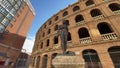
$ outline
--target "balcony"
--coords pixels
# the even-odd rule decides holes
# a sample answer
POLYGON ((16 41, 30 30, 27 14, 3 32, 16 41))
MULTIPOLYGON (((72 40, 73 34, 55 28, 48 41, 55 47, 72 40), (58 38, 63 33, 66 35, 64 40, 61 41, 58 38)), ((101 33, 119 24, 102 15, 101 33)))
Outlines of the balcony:
POLYGON ((103 40, 113 40, 118 38, 116 34, 114 33, 106 33, 108 34, 103 34, 102 36, 103 40))
POLYGON ((85 23, 84 19, 83 21, 77 22, 76 23, 77 26, 81 25, 85 23))
POLYGON ((72 42, 71 41, 67 41, 67 46, 72 46, 72 42))
POLYGON ((87 8, 89 8, 95 6, 95 4, 94 4, 87 6, 87 8))
POLYGON ((103 15, 99 15, 94 17, 93 18, 93 19, 98 20, 103 19, 105 17, 103 15))
POLYGON ((53 49, 58 49, 58 44, 54 44, 53 49))
POLYGON ((83 44, 87 44, 92 42, 91 38, 89 37, 84 38, 80 39, 80 43, 83 44))
POLYGON ((114 12, 113 11, 114 15, 119 15, 120 14, 120 10, 115 11, 114 12))
POLYGON ((45 51, 49 51, 50 49, 48 46, 45 50, 45 51))
POLYGON ((103 2, 108 2, 112 0, 110 0, 103 0, 103 2))

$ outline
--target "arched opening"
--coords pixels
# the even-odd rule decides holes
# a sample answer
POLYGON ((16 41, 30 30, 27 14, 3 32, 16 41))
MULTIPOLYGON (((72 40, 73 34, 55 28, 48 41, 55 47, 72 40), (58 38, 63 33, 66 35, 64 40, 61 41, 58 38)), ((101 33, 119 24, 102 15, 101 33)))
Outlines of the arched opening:
POLYGON ((83 38, 90 37, 88 30, 85 28, 80 28, 78 32, 79 36, 79 38, 83 38))
POLYGON ((120 10, 120 4, 114 3, 113 3, 109 5, 109 8, 113 11, 115 11, 120 10))
POLYGON ((92 11, 90 12, 92 17, 95 17, 103 14, 101 12, 99 9, 93 9, 94 10, 90 10, 92 11))
POLYGON ((102 68, 102 66, 100 62, 100 60, 96 51, 91 49, 87 49, 89 50, 85 50, 82 52, 84 60, 85 60, 85 64, 86 68, 102 68))
POLYGON ((40 56, 37 57, 36 68, 40 68, 40 56))
POLYGON ((51 29, 49 29, 48 32, 49 35, 51 33, 51 29))
POLYGON ((58 16, 56 16, 55 19, 56 22, 58 20, 58 16))
POLYGON ((47 41, 47 48, 49 45, 49 38, 47 41))
POLYGON ((55 25, 54 29, 55 31, 58 30, 58 25, 55 25))
POLYGON ((101 35, 102 34, 112 33, 113 31, 110 26, 110 25, 105 22, 101 22, 103 23, 99 23, 97 26, 98 29, 101 35))
POLYGON ((56 35, 54 38, 54 44, 58 44, 58 37, 56 35))
POLYGON ((49 25, 51 25, 52 21, 49 21, 49 25))
POLYGON ((47 68, 47 64, 48 56, 46 55, 44 55, 43 60, 43 67, 41 68, 47 68))
POLYGON ((63 13, 63 17, 68 15, 68 11, 66 11, 63 13))
POLYGON ((77 15, 75 18, 76 23, 84 20, 83 16, 81 15, 77 15))
POLYGON ((120 46, 114 46, 116 47, 112 47, 108 49, 109 54, 115 67, 115 68, 119 68, 120 66, 120 46))
POLYGON ((44 37, 45 36, 45 32, 44 31, 42 36, 44 37))
POLYGON ((71 41, 71 35, 69 31, 68 34, 67 41, 71 41))
POLYGON ((80 10, 79 6, 75 6, 73 9, 73 12, 80 10))
POLYGON ((43 47, 43 41, 40 46, 41 46, 41 50, 43 47))
POLYGON ((69 26, 69 20, 65 20, 66 25, 69 26))
POLYGON ((39 50, 40 46, 39 47, 39 43, 36 48, 36 50, 39 50))
POLYGON ((86 6, 89 6, 94 4, 94 1, 93 0, 89 0, 86 2, 86 6))
POLYGON ((46 28, 46 25, 44 25, 44 28, 46 28))

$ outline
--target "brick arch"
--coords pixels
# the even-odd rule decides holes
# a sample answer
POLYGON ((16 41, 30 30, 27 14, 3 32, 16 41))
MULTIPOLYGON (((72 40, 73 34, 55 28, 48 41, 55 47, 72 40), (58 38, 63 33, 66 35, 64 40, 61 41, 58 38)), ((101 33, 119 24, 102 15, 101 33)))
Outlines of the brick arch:
POLYGON ((96 8, 95 8, 91 10, 90 13, 92 17, 98 16, 103 14, 102 13, 100 9, 96 8))
POLYGON ((72 39, 71 32, 68 32, 68 34, 67 41, 71 41, 72 39))
POLYGON ((54 36, 53 41, 54 39, 54 44, 58 44, 59 42, 59 37, 58 36, 54 36))
POLYGON ((106 6, 111 12, 111 9, 109 9, 109 5, 115 3, 119 4, 119 2, 118 1, 114 2, 116 1, 106 4, 106 6))
POLYGON ((74 6, 73 8, 73 12, 80 10, 80 7, 78 6, 74 6))
POLYGON ((68 15, 68 11, 63 12, 63 15, 62 16, 64 17, 68 15))
POLYGON ((120 46, 113 46, 109 48, 108 51, 113 63, 115 68, 119 68, 120 66, 119 62, 120 64, 120 46))
POLYGON ((86 49, 82 51, 83 58, 85 62, 85 65, 89 68, 93 67, 94 68, 98 68, 102 67, 98 54, 96 50, 92 49, 86 49))
POLYGON ((106 22, 101 22, 97 24, 97 27, 99 31, 102 35, 103 33, 111 33, 111 32, 114 32, 110 24, 106 22), (104 30, 102 30, 104 28, 104 30), (106 29, 105 29, 106 28, 106 29))
POLYGON ((75 17, 75 21, 76 23, 84 20, 84 18, 82 14, 77 15, 75 17))
POLYGON ((37 59, 36 64, 36 68, 39 68, 40 66, 40 56, 38 56, 37 59))
POLYGON ((85 2, 86 6, 91 6, 89 5, 95 4, 94 0, 89 0, 85 2))
POLYGON ((83 27, 78 29, 79 38, 91 37, 90 36, 90 34, 87 28, 83 27), (85 35, 84 35, 80 32, 83 31, 85 32, 82 32, 87 34, 85 35))
POLYGON ((118 3, 111 3, 107 6, 112 10, 110 11, 115 11, 120 10, 120 4, 118 3))
POLYGON ((120 45, 111 45, 113 46, 109 46, 107 50, 108 52, 109 50, 110 49, 116 47, 120 47, 120 45))

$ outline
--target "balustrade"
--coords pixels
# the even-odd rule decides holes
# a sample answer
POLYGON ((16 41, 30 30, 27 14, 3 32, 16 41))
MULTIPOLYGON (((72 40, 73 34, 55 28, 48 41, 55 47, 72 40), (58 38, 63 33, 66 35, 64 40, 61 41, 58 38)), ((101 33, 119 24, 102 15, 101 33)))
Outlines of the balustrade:
POLYGON ((94 20, 102 19, 105 17, 103 15, 99 15, 92 18, 96 19, 94 20))
POLYGON ((82 38, 80 39, 80 43, 83 44, 91 43, 92 41, 90 37, 85 37, 87 38, 82 38))
POLYGON ((116 15, 120 14, 120 10, 115 11, 114 12, 113 11, 114 15, 116 15))
POLYGON ((110 40, 117 39, 117 35, 114 33, 106 33, 108 34, 103 34, 102 36, 104 41, 105 40, 110 40))

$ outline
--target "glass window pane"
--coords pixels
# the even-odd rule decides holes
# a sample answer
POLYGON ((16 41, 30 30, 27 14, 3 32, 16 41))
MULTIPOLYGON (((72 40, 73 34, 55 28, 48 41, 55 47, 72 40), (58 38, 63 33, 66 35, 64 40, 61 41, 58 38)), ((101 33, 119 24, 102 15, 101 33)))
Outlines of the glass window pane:
POLYGON ((4 15, 0 13, 0 23, 4 18, 5 16, 4 15))
POLYGON ((10 14, 9 13, 6 17, 10 20, 14 17, 10 14))
POLYGON ((8 13, 6 10, 7 9, 4 9, 1 5, 0 7, 0 12, 6 16, 8 13))
POLYGON ((9 24, 9 20, 7 18, 3 18, 5 19, 1 22, 4 26, 7 26, 9 24))
POLYGON ((16 10, 13 8, 11 11, 11 12, 14 16, 16 14, 16 10))
POLYGON ((21 1, 20 0, 17 2, 20 7, 21 5, 21 1))
POLYGON ((2 32, 6 29, 5 28, 4 26, 0 24, 0 33, 4 33, 2 32))
POLYGON ((2 0, 2 4, 9 10, 13 9, 12 8, 12 7, 8 1, 6 0, 2 0))
POLYGON ((17 4, 14 6, 17 11, 19 8, 19 6, 17 4))
POLYGON ((9 0, 9 2, 13 5, 15 5, 15 1, 13 0, 9 0))

